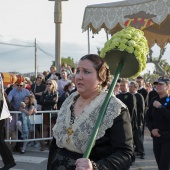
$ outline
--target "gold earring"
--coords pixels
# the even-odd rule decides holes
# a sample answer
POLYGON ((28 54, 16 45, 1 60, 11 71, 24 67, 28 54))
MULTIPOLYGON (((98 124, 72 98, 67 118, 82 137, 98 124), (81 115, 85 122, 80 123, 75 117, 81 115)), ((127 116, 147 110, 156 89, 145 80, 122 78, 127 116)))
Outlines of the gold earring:
POLYGON ((98 93, 100 93, 102 88, 101 89, 101 85, 102 84, 98 83, 98 93))

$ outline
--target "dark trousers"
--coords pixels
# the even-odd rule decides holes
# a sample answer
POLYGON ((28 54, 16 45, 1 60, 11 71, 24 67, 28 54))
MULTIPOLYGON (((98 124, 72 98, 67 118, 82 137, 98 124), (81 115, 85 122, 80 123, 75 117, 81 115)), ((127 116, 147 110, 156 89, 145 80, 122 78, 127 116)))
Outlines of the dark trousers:
POLYGON ((137 129, 134 129, 133 132, 133 136, 134 144, 136 148, 135 148, 138 153, 140 153, 140 155, 144 155, 145 154, 143 142, 142 129, 143 128, 139 129, 141 128, 137 129))
POLYGON ((3 119, 4 120, 0 120, 0 152, 4 165, 7 165, 14 162, 14 159, 10 150, 7 146, 4 140, 4 130, 5 120, 3 119))
POLYGON ((153 138, 153 149, 155 157, 159 170, 170 170, 170 138, 168 139, 157 138, 153 138))
MULTIPOLYGON (((21 152, 20 151, 21 147, 23 147, 23 142, 17 142, 15 147, 17 151, 21 152)), ((22 139, 21 135, 22 137, 22 135, 20 131, 18 129, 18 139, 22 139)))

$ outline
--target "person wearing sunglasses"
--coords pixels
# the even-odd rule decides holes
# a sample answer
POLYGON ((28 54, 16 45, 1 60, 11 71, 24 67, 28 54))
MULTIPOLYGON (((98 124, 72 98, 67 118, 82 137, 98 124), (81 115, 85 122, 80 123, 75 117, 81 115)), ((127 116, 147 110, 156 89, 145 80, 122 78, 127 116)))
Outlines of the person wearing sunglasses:
POLYGON ((43 74, 38 74, 37 78, 36 79, 35 83, 32 84, 31 87, 30 91, 34 94, 35 98, 37 101, 37 110, 40 111, 41 111, 42 107, 41 102, 40 104, 40 99, 43 91, 45 91, 46 87, 45 83, 44 76, 43 74))
MULTIPOLYGON (((34 95, 37 102, 37 111, 41 111, 42 110, 42 106, 40 100, 43 90, 44 92, 46 88, 45 82, 44 78, 45 79, 43 74, 38 74, 36 80, 35 78, 35 82, 31 85, 31 89, 30 90, 33 94, 34 95)), ((40 126, 41 125, 37 124, 35 126, 36 133, 35 131, 36 135, 36 137, 38 138, 42 137, 40 135, 41 132, 40 131, 40 126)), ((38 140, 34 146, 35 148, 36 146, 36 148, 40 146, 40 142, 39 144, 38 140)))
MULTIPOLYGON (((17 84, 16 88, 13 88, 8 95, 8 99, 11 105, 13 106, 14 110, 15 111, 19 111, 20 105, 21 107, 21 102, 23 101, 25 97, 30 95, 30 94, 29 90, 28 90, 24 88, 24 84, 25 83, 21 82, 17 84)), ((16 114, 13 114, 12 116, 12 120, 9 125, 10 130, 15 132, 16 130, 16 123, 18 120, 16 118, 16 114)), ((20 148, 22 147, 22 143, 18 142, 15 147, 16 151, 19 151, 20 153, 20 148)), ((19 140, 21 138, 21 134, 19 131, 18 136, 19 140)))
MULTIPOLYGON (((49 79, 48 81, 47 79, 46 85, 46 89, 42 94, 40 101, 42 105, 42 110, 47 111, 53 110, 57 110, 58 94, 57 90, 58 86, 55 80, 53 80, 49 79)), ((50 121, 50 117, 49 113, 44 113, 43 116, 43 137, 45 138, 47 134, 47 129, 48 131, 50 121)), ((43 140, 41 143, 41 151, 44 151, 45 149, 45 143, 43 140)), ((51 121, 52 124, 55 124, 57 116, 56 114, 56 117, 54 116, 51 121)))
POLYGON ((16 88, 12 89, 8 95, 8 99, 9 101, 13 106, 15 111, 18 111, 20 107, 20 103, 24 100, 25 96, 30 95, 30 94, 29 90, 25 89, 24 87, 24 83, 22 82, 17 84, 16 88))

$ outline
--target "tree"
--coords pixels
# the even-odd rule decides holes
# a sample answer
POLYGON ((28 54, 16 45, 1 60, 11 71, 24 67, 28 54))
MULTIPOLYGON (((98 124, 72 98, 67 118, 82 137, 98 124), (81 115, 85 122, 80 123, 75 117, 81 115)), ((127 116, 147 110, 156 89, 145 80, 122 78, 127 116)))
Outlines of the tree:
POLYGON ((155 66, 155 70, 156 68, 155 74, 160 74, 162 76, 166 76, 167 74, 166 70, 168 70, 168 68, 165 70, 164 68, 166 64, 166 67, 168 63, 163 60, 162 58, 166 50, 166 47, 162 48, 164 49, 160 49, 160 52, 159 57, 153 57, 153 51, 151 48, 147 57, 147 63, 153 63, 155 66))
MULTIPOLYGON (((74 63, 74 59, 70 57, 64 58, 63 56, 61 59, 61 63, 65 63, 72 68, 72 67, 75 68, 76 67, 76 63, 74 63)), ((52 61, 52 66, 55 66, 55 61, 52 61)))

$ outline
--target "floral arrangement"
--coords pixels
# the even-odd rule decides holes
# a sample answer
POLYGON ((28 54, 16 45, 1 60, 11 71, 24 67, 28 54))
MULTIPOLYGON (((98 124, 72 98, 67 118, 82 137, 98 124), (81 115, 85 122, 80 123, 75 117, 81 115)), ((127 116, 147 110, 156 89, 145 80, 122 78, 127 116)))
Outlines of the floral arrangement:
POLYGON ((134 54, 134 55, 139 63, 139 68, 138 73, 137 73, 132 77, 135 77, 140 74, 140 72, 144 70, 146 67, 146 57, 149 51, 149 50, 146 38, 145 39, 143 31, 140 30, 132 27, 128 27, 128 28, 123 29, 112 36, 111 39, 106 42, 100 53, 100 57, 103 58, 108 54, 106 53, 112 50, 126 51, 129 53, 134 54))

